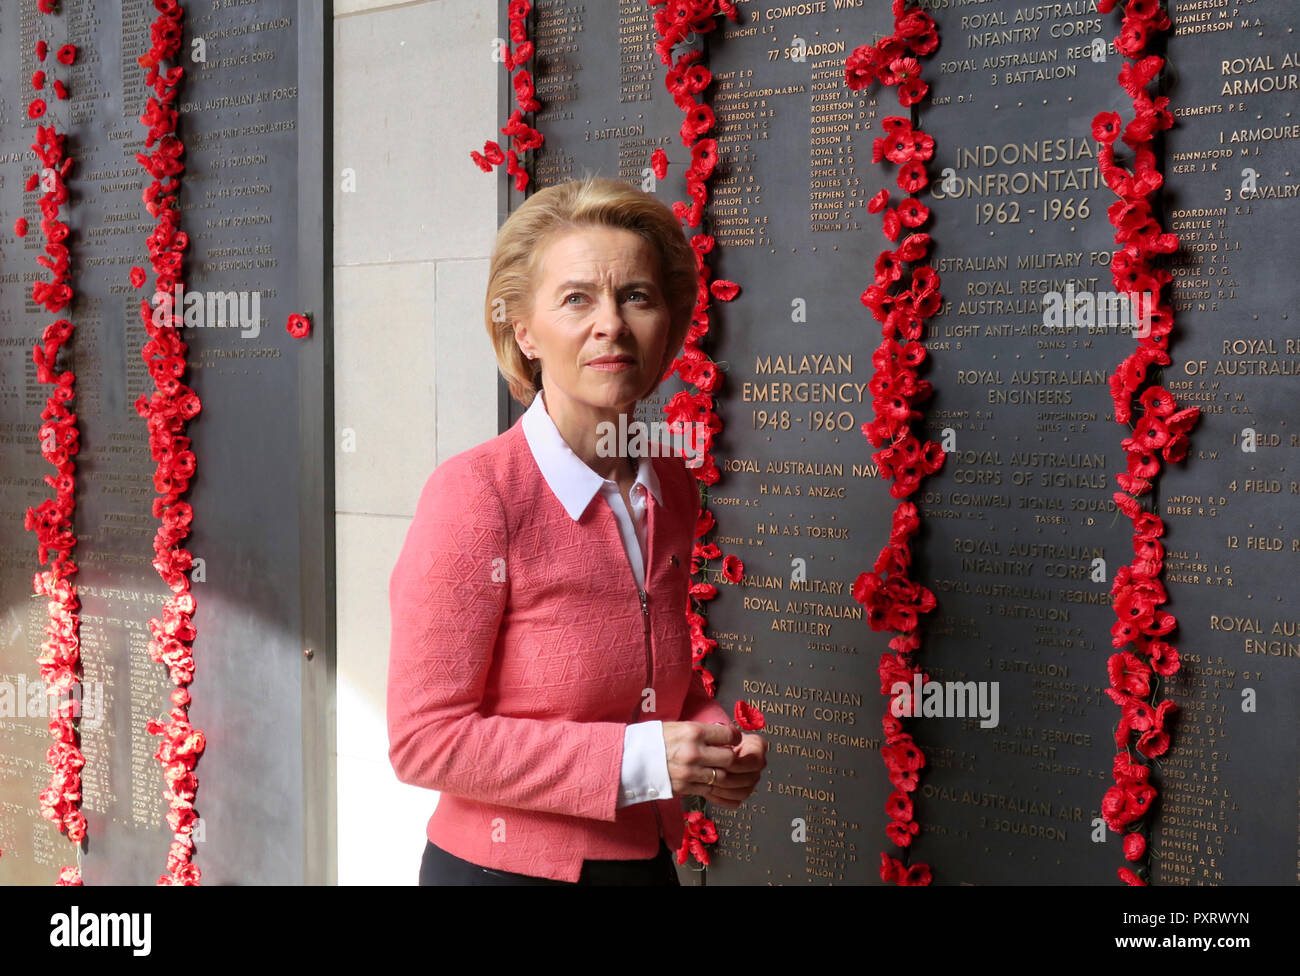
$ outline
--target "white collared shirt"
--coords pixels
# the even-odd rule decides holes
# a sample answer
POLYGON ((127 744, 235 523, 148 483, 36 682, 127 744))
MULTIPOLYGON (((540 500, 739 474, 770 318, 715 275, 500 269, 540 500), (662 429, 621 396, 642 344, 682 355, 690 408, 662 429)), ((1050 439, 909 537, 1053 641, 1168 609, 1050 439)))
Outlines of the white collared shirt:
MULTIPOLYGON (((625 504, 617 481, 602 477, 590 469, 566 443, 544 406, 544 391, 539 391, 523 415, 522 427, 531 452, 547 484, 575 522, 579 519, 597 494, 602 495, 616 517, 622 541, 639 591, 645 587, 645 554, 647 545, 646 492, 650 493, 662 505, 660 486, 649 457, 639 458, 636 480, 629 493, 631 512, 625 504)), ((673 795, 668 770, 661 720, 629 724, 626 728, 620 782, 619 807, 650 800, 667 799, 673 795)))

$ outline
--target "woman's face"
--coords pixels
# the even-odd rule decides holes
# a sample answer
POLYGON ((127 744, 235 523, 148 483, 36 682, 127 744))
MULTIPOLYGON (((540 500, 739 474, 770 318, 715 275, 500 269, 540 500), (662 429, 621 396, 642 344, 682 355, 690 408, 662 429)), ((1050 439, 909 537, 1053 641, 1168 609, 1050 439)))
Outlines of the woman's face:
POLYGON ((548 408, 587 407, 603 411, 629 409, 658 382, 672 317, 661 289, 659 261, 653 246, 636 233, 622 228, 586 227, 553 239, 540 257, 530 320, 516 324, 516 337, 522 349, 541 361, 548 408), (562 405, 555 403, 560 397, 574 402, 562 405))

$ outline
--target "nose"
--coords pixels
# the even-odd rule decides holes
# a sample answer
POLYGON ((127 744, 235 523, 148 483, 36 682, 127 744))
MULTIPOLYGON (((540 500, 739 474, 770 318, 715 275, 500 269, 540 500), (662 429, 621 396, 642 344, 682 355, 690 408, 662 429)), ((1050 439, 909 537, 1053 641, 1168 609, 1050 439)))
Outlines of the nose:
POLYGON ((621 338, 625 333, 630 335, 631 331, 620 303, 615 296, 602 295, 594 311, 594 330, 597 337, 608 340, 621 338))

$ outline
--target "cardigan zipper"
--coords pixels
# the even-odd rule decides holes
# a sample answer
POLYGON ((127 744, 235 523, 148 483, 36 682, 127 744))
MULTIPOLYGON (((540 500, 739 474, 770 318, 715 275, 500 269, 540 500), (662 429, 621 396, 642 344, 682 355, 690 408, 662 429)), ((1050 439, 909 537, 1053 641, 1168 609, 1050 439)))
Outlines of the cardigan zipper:
MULTIPOLYGON (((653 655, 650 630, 650 621, 648 605, 648 591, 638 582, 630 560, 625 559, 638 595, 643 625, 644 644, 646 664, 646 688, 653 688, 653 655)), ((658 806, 658 798, 650 801, 656 822, 659 836, 666 839, 661 815, 658 806)), ((642 713, 642 703, 645 699, 641 699, 635 707, 632 720, 635 723, 642 713)), ((647 547, 652 543, 651 533, 647 531, 647 547)), ((647 529, 650 515, 647 509, 647 529)), ((649 560, 647 559, 647 575, 649 571, 649 560)), ((622 547, 621 537, 618 541, 622 547)), ((613 513, 611 508, 610 513, 612 518, 613 513)))
MULTIPOLYGON (((653 688, 653 666, 649 619, 648 600, 648 593, 644 588, 638 587, 643 626, 646 657, 646 688, 653 688)), ((663 824, 658 807, 658 800, 652 800, 651 802, 660 837, 664 836, 663 824)))

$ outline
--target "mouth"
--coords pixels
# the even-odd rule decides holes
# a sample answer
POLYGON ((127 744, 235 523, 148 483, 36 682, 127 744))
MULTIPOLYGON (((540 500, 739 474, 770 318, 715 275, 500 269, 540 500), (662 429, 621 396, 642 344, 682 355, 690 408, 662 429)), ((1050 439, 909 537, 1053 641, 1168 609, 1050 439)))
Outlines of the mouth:
POLYGON ((636 364, 636 358, 630 355, 612 355, 601 357, 588 361, 587 366, 598 370, 610 372, 618 372, 632 369, 636 364))

